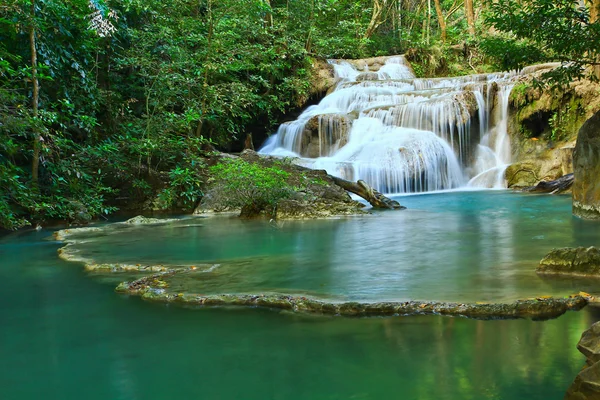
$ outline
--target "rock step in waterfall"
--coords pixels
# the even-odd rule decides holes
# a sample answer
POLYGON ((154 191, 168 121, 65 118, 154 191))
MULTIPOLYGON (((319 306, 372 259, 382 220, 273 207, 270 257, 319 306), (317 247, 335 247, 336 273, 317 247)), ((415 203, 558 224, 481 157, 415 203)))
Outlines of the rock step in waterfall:
POLYGON ((509 94, 519 74, 514 72, 449 78, 417 79, 403 55, 387 58, 384 65, 375 70, 360 71, 351 63, 344 61, 330 61, 334 68, 338 84, 319 104, 307 108, 297 120, 282 124, 275 135, 270 137, 259 152, 264 154, 286 157, 298 157, 298 164, 317 169, 325 169, 329 174, 351 181, 363 180, 383 194, 436 191, 465 187, 488 188, 505 188, 504 171, 511 161, 510 139, 507 133, 509 94))

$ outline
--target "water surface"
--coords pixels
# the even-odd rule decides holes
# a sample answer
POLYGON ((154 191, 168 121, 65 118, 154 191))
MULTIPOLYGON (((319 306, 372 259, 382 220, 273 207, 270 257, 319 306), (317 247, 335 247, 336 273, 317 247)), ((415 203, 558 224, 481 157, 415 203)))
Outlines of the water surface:
POLYGON ((339 300, 374 301, 390 300, 491 301, 507 301, 544 295, 564 296, 581 290, 600 294, 600 280, 547 277, 537 276, 535 269, 542 257, 555 247, 600 245, 600 230, 596 224, 572 217, 570 196, 525 195, 503 191, 482 192, 457 192, 401 197, 397 199, 409 210, 390 212, 375 212, 373 216, 332 220, 268 222, 264 221, 243 221, 234 217, 217 217, 181 220, 173 224, 135 227, 125 226, 99 234, 83 235, 84 242, 76 245, 81 254, 100 262, 167 264, 184 264, 211 263, 220 265, 189 284, 186 290, 204 294, 227 293, 292 293, 339 300))
MULTIPOLYGON (((2 399, 11 400, 49 399, 74 400, 138 399, 155 400, 183 398, 260 400, 269 399, 392 399, 451 400, 474 399, 539 400, 560 399, 585 360, 574 348, 582 331, 600 317, 588 311, 569 313, 558 319, 544 322, 520 321, 481 321, 435 316, 422 317, 357 319, 329 317, 308 317, 257 309, 212 309, 192 310, 143 302, 137 298, 115 295, 113 288, 84 273, 78 264, 60 261, 55 255, 60 244, 51 240, 47 231, 9 236, 0 240, 0 381, 2 399)), ((131 253, 134 249, 123 247, 113 251, 115 257, 131 253)), ((196 235, 197 243, 203 243, 209 236, 196 235)), ((314 239, 310 244, 317 247, 319 240, 314 239)), ((226 241, 223 246, 236 247, 226 241)))

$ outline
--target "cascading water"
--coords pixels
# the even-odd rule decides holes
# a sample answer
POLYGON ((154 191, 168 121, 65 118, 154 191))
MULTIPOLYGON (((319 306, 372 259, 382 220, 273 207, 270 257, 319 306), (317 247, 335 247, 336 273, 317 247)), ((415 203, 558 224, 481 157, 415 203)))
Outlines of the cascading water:
POLYGON ((377 71, 371 71, 366 67, 361 71, 348 62, 332 62, 338 81, 336 88, 317 105, 307 108, 296 121, 281 124, 276 135, 269 138, 260 152, 268 155, 299 157, 299 163, 308 167, 327 170, 330 174, 350 180, 362 179, 383 193, 400 193, 444 190, 462 187, 497 188, 504 187, 504 171, 511 160, 510 141, 507 131, 508 101, 516 74, 510 73, 434 79, 417 79, 403 56, 389 58, 377 71), (478 121, 475 134, 471 121, 478 121))

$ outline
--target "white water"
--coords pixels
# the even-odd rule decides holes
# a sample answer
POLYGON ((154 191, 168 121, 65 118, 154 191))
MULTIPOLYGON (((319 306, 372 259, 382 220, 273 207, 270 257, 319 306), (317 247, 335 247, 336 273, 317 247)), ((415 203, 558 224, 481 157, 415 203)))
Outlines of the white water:
MULTIPOLYGON (((339 81, 335 89, 317 105, 307 108, 296 121, 282 124, 275 135, 270 138, 259 152, 269 155, 299 157, 299 163, 350 180, 362 179, 383 193, 404 193, 446 190, 464 187, 493 188, 505 188, 504 171, 511 161, 510 139, 507 133, 508 101, 515 73, 496 74, 436 79, 416 79, 403 56, 389 59, 377 72, 377 80, 363 80, 365 71, 359 71, 348 62, 332 63, 339 81), (476 136, 473 132, 471 120, 478 120, 476 136)), ((368 78, 374 79, 372 71, 368 78)))

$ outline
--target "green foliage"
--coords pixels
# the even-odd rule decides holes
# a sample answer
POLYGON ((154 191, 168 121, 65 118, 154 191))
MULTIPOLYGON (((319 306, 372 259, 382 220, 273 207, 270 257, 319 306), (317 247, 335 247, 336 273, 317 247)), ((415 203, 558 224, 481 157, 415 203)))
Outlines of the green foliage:
POLYGON ((576 0, 540 0, 523 2, 514 0, 492 4, 490 13, 487 17, 487 23, 496 29, 507 34, 507 37, 490 39, 487 45, 490 53, 498 52, 505 69, 521 68, 525 64, 541 61, 560 61, 563 67, 544 73, 543 80, 557 87, 563 87, 573 80, 585 77, 597 79, 585 71, 588 65, 598 65, 600 54, 600 22, 590 22, 589 10, 576 0))
POLYGON ((519 69, 529 65, 547 60, 549 56, 529 39, 518 39, 508 36, 487 36, 479 42, 479 47, 486 56, 493 60, 498 69, 504 70, 519 69))
POLYGON ((425 77, 460 76, 481 72, 486 68, 488 60, 479 50, 478 43, 469 42, 471 43, 464 43, 460 48, 456 46, 452 47, 439 43, 432 46, 428 46, 423 43, 418 43, 406 51, 406 57, 410 61, 416 76, 420 78, 425 77), (477 64, 478 70, 474 69, 477 64))
POLYGON ((12 229, 26 223, 54 219, 82 222, 112 212, 118 207, 139 207, 154 203, 164 209, 191 209, 202 194, 200 188, 204 171, 202 156, 214 146, 224 150, 237 150, 246 133, 270 132, 285 113, 307 103, 310 91, 313 58, 351 58, 401 53, 415 47, 415 70, 419 76, 447 74, 458 75, 473 72, 469 64, 480 61, 472 50, 463 53, 449 45, 465 41, 465 24, 461 9, 449 0, 441 1, 445 12, 452 10, 454 22, 449 24, 447 44, 438 44, 439 29, 421 2, 388 1, 382 9, 375 0, 175 0, 167 2, 156 0, 6 0, 0 8, 0 215, 0 226, 12 229), (36 40, 37 68, 40 85, 39 108, 36 116, 33 105, 30 35, 33 28, 36 40), (33 142, 40 134, 39 183, 32 182, 33 142))
POLYGON ((191 210, 196 205, 203 194, 201 188, 202 180, 197 172, 186 168, 184 169, 177 167, 169 172, 169 185, 159 195, 158 200, 161 209, 169 209, 178 206, 184 210, 191 210))
POLYGON ((215 192, 217 197, 227 206, 237 208, 251 208, 257 210, 273 209, 278 201, 289 197, 293 192, 293 187, 288 184, 289 173, 277 167, 265 167, 239 159, 219 163, 209 169, 216 182, 215 192))

